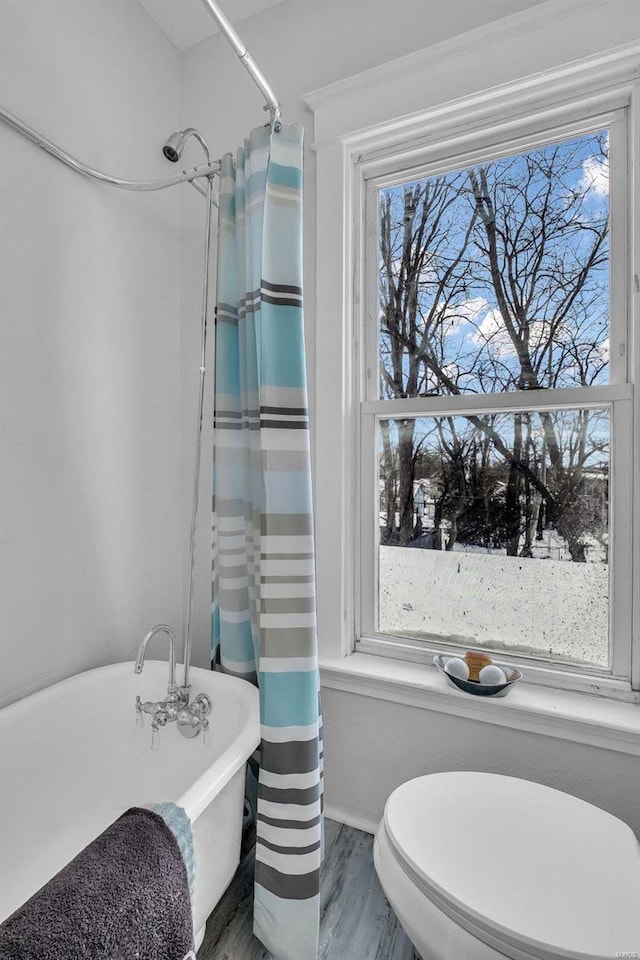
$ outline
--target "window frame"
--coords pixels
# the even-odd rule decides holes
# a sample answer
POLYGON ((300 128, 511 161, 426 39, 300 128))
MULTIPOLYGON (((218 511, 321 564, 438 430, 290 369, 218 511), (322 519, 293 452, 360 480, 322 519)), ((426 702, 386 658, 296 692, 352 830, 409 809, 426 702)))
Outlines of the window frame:
POLYGON ((425 663, 437 652, 459 653, 461 648, 433 638, 417 640, 377 633, 378 517, 379 494, 376 432, 378 420, 397 415, 436 415, 593 407, 609 407, 611 413, 610 532, 609 608, 610 670, 500 651, 499 655, 524 668, 529 682, 630 700, 634 695, 632 652, 634 634, 637 658, 638 611, 633 609, 633 552, 638 540, 638 517, 631 526, 627 518, 633 514, 633 473, 640 443, 632 439, 633 385, 639 364, 632 329, 632 292, 630 283, 635 253, 629 211, 633 195, 631 146, 638 134, 638 83, 605 92, 595 103, 575 95, 527 117, 500 116, 508 101, 508 91, 491 116, 456 124, 455 118, 435 135, 423 134, 381 147, 374 144, 354 158, 350 171, 354 252, 352 302, 355 345, 350 358, 355 418, 351 433, 358 456, 352 476, 360 507, 354 511, 352 535, 353 651, 425 663), (610 262, 610 379, 607 385, 549 391, 388 400, 378 399, 378 190, 567 139, 606 127, 610 130, 611 150, 610 220, 612 224, 610 262))
MULTIPOLYGON (((600 113, 614 102, 629 104, 631 185, 629 219, 632 340, 629 345, 635 383, 640 383, 640 287, 632 278, 640 272, 640 43, 633 0, 626 0, 616 19, 602 0, 573 0, 555 13, 552 34, 545 5, 498 20, 301 95, 312 125, 307 138, 307 206, 314 214, 305 234, 308 336, 314 489, 318 642, 323 684, 338 690, 509 725, 523 709, 528 717, 522 729, 549 734, 563 730, 562 716, 586 717, 588 742, 600 743, 599 733, 613 716, 630 718, 635 731, 636 705, 640 704, 640 575, 633 581, 632 695, 625 683, 623 704, 610 697, 586 697, 560 686, 554 690, 523 682, 507 702, 465 697, 439 680, 435 667, 355 653, 359 581, 356 576, 358 548, 359 397, 361 368, 357 363, 358 311, 364 287, 358 257, 363 229, 361 160, 373 160, 395 145, 443 143, 454 129, 459 134, 510 122, 516 131, 522 118, 543 115, 551 122, 556 110, 579 100, 584 112, 600 113)), ((640 572, 640 483, 633 492, 633 565, 640 572)), ((640 390, 635 391, 632 403, 634 422, 640 425, 640 390)), ((631 452, 636 477, 640 477, 640 441, 631 452)), ((580 739, 572 722, 565 730, 569 739, 580 739)), ((616 731, 609 744, 619 744, 616 731)))

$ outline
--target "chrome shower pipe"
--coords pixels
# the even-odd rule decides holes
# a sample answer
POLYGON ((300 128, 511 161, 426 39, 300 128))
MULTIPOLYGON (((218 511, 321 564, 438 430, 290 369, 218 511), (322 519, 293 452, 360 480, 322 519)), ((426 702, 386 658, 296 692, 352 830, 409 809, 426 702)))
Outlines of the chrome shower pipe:
POLYGON ((265 109, 269 111, 274 129, 279 130, 281 121, 281 106, 272 88, 248 51, 245 45, 231 23, 214 0, 201 0, 202 4, 213 17, 232 46, 246 69, 261 92, 266 102, 265 109))
MULTIPOLYGON (((200 475, 205 378, 206 372, 206 352, 209 297, 210 255, 213 196, 213 175, 207 181, 208 196, 204 251, 204 267, 201 330, 201 341, 198 402, 194 463, 192 505, 189 550, 190 559, 184 640, 184 671, 183 692, 188 696, 190 681, 189 677, 191 656, 191 626, 193 606, 193 588, 195 569, 196 536, 199 499, 200 475)), ((215 373, 215 343, 212 364, 215 373)))
POLYGON ((195 182, 198 178, 209 177, 220 172, 221 165, 220 161, 210 161, 174 176, 156 180, 140 181, 132 181, 109 176, 85 164, 39 133, 10 112, 0 106, 0 119, 45 151, 77 172, 94 180, 131 191, 152 191, 164 189, 188 181, 206 196, 211 193, 195 182))

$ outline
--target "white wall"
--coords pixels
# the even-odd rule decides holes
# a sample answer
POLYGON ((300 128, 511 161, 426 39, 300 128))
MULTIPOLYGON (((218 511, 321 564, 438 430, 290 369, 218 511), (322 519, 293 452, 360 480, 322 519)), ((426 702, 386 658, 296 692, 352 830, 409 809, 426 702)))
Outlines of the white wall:
POLYGON ((518 777, 542 783, 582 798, 608 811, 629 824, 640 838, 640 774, 638 756, 501 726, 475 722, 455 716, 326 688, 323 693, 325 721, 325 784, 328 815, 372 831, 381 817, 386 798, 402 782, 424 774, 450 770, 477 770, 518 777))
MULTIPOLYGON (((546 783, 595 803, 628 821, 640 833, 640 814, 636 799, 640 791, 640 771, 636 756, 538 734, 485 724, 336 689, 324 688, 327 812, 368 829, 378 821, 389 792, 402 781, 426 772, 453 769, 493 770, 546 783)), ((340 311, 316 319, 316 195, 312 121, 300 98, 305 92, 533 5, 522 3, 389 2, 375 0, 340 2, 286 2, 243 24, 242 37, 282 100, 285 119, 302 121, 307 129, 305 167, 305 287, 308 361, 313 382, 314 346, 332 336, 331 325, 341 323, 340 311)), ((244 78, 222 38, 210 38, 185 55, 183 63, 183 123, 197 123, 204 130, 216 155, 233 148, 259 120, 260 100, 249 80, 244 78)), ((540 70, 598 48, 601 27, 593 31, 576 6, 556 0, 554 9, 547 8, 548 28, 542 44, 523 35, 521 43, 511 41, 504 71, 500 60, 492 59, 489 78, 482 70, 470 76, 463 62, 446 64, 462 93, 425 85, 424 102, 429 105, 516 77, 524 52, 534 61, 529 72, 540 70), (556 15, 572 6, 576 19, 565 22, 561 35, 556 29, 556 15)), ((196 618, 199 657, 207 658, 209 584, 203 563, 199 573, 196 618)), ((612 46, 632 38, 625 19, 610 18, 612 46)), ((188 236, 182 246, 183 277, 198 249, 188 236)), ((368 116, 376 113, 377 92, 367 96, 367 77, 362 77, 363 103, 367 102, 368 116)), ((195 314, 195 289, 183 284, 184 303, 195 314)), ((208 502, 199 549, 207 551, 208 502)), ((324 621, 341 622, 340 596, 336 595, 334 615, 324 621)), ((205 452, 204 482, 209 484, 209 452, 205 452)), ((324 280, 340 285, 343 279, 337 274, 324 280)), ((420 87, 411 89, 414 102, 420 101, 420 87)), ((631 4, 624 4, 623 14, 628 17, 631 4)), ((398 115, 408 109, 401 102, 398 115)))
MULTIPOLYGON (((0 703, 9 702, 79 670, 132 657, 142 633, 159 620, 177 624, 180 612, 180 541, 178 256, 179 190, 149 194, 127 193, 84 179, 0 124, 1 199, 0 203, 3 441, 0 501, 2 533, 0 703)), ((137 3, 126 0, 4 0, 0 5, 0 82, 3 106, 86 162, 117 176, 139 180, 169 174, 160 150, 165 137, 179 125, 179 54, 137 3)))

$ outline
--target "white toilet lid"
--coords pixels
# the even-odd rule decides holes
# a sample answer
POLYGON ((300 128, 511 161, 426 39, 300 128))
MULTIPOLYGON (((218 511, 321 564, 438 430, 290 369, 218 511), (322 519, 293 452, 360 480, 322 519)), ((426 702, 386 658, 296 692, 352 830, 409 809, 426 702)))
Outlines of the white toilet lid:
POLYGON ((402 784, 388 799, 383 820, 396 857, 410 877, 436 906, 476 937, 515 960, 603 960, 640 951, 640 846, 629 826, 595 806, 549 787, 516 778, 473 772, 451 772, 424 776, 402 784))

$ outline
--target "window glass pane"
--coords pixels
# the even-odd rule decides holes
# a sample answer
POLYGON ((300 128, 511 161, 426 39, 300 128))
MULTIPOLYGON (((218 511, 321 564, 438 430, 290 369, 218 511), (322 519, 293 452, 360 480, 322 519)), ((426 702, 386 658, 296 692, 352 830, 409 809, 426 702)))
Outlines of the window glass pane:
POLYGON ((501 392, 526 389, 572 387, 605 383, 608 379, 609 279, 608 217, 609 213, 608 132, 604 130, 476 166, 380 190, 378 220, 380 397, 388 398, 501 392))
POLYGON ((379 584, 378 629, 381 633, 501 650, 602 667, 609 666, 608 615, 609 486, 610 426, 608 409, 576 409, 553 412, 518 412, 380 420, 378 434, 379 460, 379 584))

